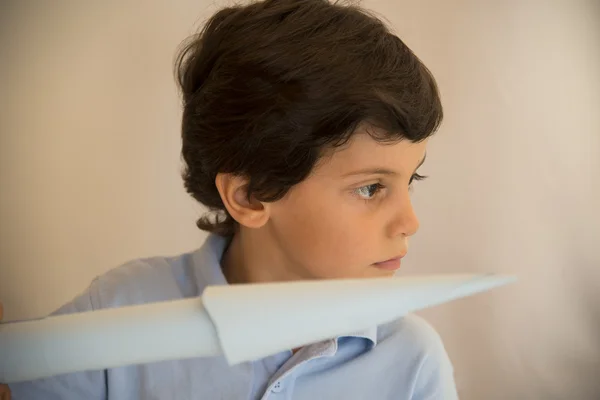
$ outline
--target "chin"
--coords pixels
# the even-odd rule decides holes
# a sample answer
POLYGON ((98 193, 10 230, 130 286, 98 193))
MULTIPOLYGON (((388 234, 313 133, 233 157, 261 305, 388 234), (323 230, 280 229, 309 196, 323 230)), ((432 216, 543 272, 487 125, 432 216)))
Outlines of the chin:
POLYGON ((364 277, 369 278, 374 278, 393 277, 397 271, 382 270, 378 268, 374 267, 372 267, 365 275, 364 277))

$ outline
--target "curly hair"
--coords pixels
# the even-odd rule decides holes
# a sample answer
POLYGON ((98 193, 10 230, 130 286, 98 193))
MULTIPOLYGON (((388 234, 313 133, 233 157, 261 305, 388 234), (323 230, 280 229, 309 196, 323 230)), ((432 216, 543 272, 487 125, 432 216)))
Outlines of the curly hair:
POLYGON ((183 102, 182 135, 183 178, 187 192, 210 210, 196 222, 200 229, 225 236, 234 234, 238 224, 227 212, 215 184, 217 173, 230 173, 248 178, 247 195, 260 201, 271 202, 282 198, 289 189, 307 177, 325 150, 339 146, 347 142, 360 123, 368 123, 381 129, 370 133, 377 141, 422 141, 437 130, 443 115, 438 88, 431 73, 411 50, 377 17, 355 5, 332 4, 326 0, 267 0, 223 9, 212 16, 199 32, 184 42, 177 55, 175 70, 183 102))

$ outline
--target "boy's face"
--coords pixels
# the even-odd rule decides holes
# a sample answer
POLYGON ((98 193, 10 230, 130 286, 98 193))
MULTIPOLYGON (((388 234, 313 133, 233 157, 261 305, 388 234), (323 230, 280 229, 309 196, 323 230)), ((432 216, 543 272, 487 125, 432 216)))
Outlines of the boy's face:
POLYGON ((347 145, 321 160, 309 177, 291 189, 283 199, 270 204, 269 219, 263 228, 277 253, 276 259, 285 264, 288 271, 299 277, 323 279, 377 277, 392 275, 400 264, 398 260, 380 264, 384 261, 404 256, 408 249, 408 238, 417 232, 419 224, 411 203, 409 188, 413 176, 425 157, 427 142, 415 143, 404 141, 391 144, 377 142, 363 131, 355 134, 347 145))

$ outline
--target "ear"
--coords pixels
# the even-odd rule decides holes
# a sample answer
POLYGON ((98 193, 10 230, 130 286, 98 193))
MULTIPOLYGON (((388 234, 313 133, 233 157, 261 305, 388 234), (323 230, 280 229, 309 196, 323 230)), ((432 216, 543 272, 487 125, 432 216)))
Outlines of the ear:
POLYGON ((234 219, 241 225, 251 228, 259 228, 266 224, 269 218, 269 204, 261 202, 253 198, 248 199, 247 191, 248 183, 248 179, 244 177, 227 173, 218 173, 216 178, 215 183, 225 207, 233 219, 234 219))

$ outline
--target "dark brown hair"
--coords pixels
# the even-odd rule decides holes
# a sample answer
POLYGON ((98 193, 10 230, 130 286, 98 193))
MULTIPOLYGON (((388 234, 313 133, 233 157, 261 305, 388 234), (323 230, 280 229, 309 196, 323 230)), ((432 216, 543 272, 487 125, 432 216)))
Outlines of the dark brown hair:
POLYGON ((325 0, 267 0, 246 5, 222 9, 212 16, 199 33, 185 41, 176 60, 176 73, 183 99, 182 136, 182 154, 185 165, 183 176, 186 190, 212 212, 202 217, 197 224, 200 229, 228 236, 235 232, 236 222, 228 215, 215 184, 217 173, 232 173, 248 178, 247 196, 266 202, 279 200, 292 187, 307 177, 325 150, 345 144, 360 123, 370 123, 386 133, 373 138, 382 141, 409 140, 415 142, 423 140, 435 132, 442 119, 442 108, 434 78, 412 51, 377 18, 356 6, 332 4, 325 0))

